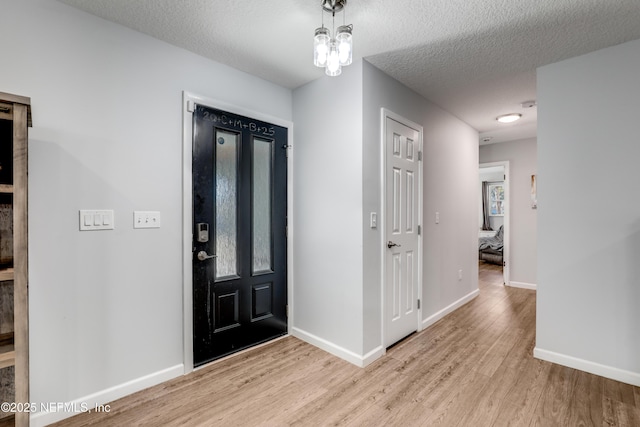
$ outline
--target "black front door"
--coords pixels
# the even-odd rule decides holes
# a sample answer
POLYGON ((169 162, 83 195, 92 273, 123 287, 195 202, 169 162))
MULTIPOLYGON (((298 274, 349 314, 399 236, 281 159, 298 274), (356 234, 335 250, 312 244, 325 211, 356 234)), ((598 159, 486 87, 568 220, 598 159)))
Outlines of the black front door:
POLYGON ((287 163, 286 159, 287 129, 265 122, 198 105, 193 117, 193 282, 194 366, 198 365, 287 333, 286 300, 286 259, 287 163))

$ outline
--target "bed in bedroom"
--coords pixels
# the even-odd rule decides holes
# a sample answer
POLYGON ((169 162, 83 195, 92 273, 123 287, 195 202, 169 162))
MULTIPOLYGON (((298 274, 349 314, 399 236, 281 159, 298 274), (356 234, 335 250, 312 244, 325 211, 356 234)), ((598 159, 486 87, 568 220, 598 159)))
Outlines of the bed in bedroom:
POLYGON ((487 237, 479 237, 479 259, 493 264, 503 265, 503 226, 500 227, 493 236, 487 237))

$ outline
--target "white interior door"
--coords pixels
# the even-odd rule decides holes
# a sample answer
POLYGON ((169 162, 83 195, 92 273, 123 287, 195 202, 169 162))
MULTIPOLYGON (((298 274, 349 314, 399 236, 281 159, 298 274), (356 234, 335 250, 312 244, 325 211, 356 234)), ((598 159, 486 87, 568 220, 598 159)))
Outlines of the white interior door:
POLYGON ((390 346, 418 329, 419 325, 419 284, 421 269, 420 239, 419 232, 421 208, 421 180, 420 161, 422 141, 421 132, 386 116, 385 147, 385 249, 385 346, 390 346))

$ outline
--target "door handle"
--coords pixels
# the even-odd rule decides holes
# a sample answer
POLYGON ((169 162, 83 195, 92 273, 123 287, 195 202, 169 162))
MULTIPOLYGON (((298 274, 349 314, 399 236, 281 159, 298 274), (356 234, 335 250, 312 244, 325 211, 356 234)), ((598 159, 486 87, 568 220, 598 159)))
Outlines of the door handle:
POLYGON ((391 241, 388 241, 387 246, 388 248, 397 247, 401 247, 401 245, 399 244, 397 244, 391 241))
POLYGON ((202 250, 203 251, 199 251, 197 255, 198 260, 203 261, 207 260, 208 259, 216 258, 218 256, 216 255, 209 255, 206 251, 202 250))

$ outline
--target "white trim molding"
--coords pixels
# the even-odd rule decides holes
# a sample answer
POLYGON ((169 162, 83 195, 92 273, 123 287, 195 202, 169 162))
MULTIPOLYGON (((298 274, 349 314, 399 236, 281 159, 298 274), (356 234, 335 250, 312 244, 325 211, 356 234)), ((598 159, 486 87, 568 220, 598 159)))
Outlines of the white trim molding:
POLYGON ((71 417, 88 410, 94 410, 98 406, 104 406, 118 399, 183 375, 184 367, 180 364, 106 389, 74 400, 69 402, 60 403, 56 403, 52 406, 50 411, 36 412, 31 414, 30 421, 30 427, 39 427, 48 425, 71 417))
POLYGON ((292 327, 292 335, 333 355, 362 368, 365 367, 385 354, 385 350, 381 345, 364 355, 360 355, 319 337, 298 328, 292 327))
POLYGON ((535 347, 533 352, 533 356, 538 359, 565 366, 593 374, 635 386, 640 388, 640 373, 625 370, 574 357, 535 347))
POLYGON ((479 295, 479 289, 477 289, 463 297, 441 310, 430 316, 422 321, 422 329, 426 328, 462 306, 469 302, 479 295))
POLYGON ((506 285, 512 287, 525 289, 532 290, 537 290, 537 285, 535 284, 526 283, 524 282, 511 281, 506 284, 506 285))

